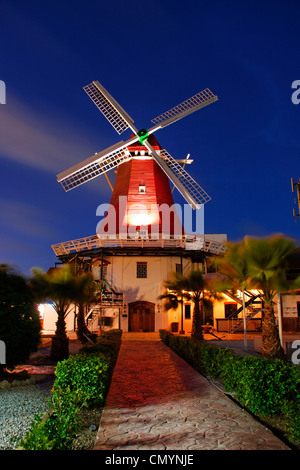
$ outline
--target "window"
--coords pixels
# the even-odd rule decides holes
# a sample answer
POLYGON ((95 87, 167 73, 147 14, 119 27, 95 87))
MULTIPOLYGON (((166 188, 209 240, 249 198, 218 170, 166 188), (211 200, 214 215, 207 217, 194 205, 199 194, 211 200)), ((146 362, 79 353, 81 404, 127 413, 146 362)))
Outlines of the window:
POLYGON ((143 194, 146 193, 146 189, 145 185, 139 185, 139 194, 143 194))
POLYGON ((176 264, 176 273, 182 274, 182 268, 181 264, 176 264))
POLYGON ((105 280, 107 280, 107 265, 103 265, 102 268, 100 265, 100 279, 105 280))
POLYGON ((190 319, 191 317, 191 305, 189 304, 185 304, 184 308, 185 312, 185 319, 190 319))
POLYGON ((147 278, 147 262, 137 262, 137 278, 147 278))
POLYGON ((225 317, 226 319, 232 317, 237 317, 237 313, 235 316, 234 314, 237 310, 238 308, 237 303, 233 303, 229 302, 224 304, 225 310, 225 317))

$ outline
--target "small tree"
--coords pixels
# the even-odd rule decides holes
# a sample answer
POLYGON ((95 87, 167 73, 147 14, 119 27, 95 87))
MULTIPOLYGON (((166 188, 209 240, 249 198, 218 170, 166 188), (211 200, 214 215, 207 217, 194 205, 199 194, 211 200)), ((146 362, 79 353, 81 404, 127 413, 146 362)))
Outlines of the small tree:
POLYGON ((227 280, 231 282, 233 287, 237 285, 241 288, 257 289, 260 293, 264 308, 262 327, 262 355, 269 358, 283 358, 283 350, 280 343, 278 328, 275 321, 274 306, 274 297, 279 294, 282 290, 292 289, 299 286, 299 278, 292 284, 287 281, 286 276, 286 271, 288 267, 288 262, 296 247, 293 241, 280 235, 266 238, 254 238, 246 237, 243 241, 236 244, 228 244, 227 251, 219 264, 221 272, 225 274, 227 280))
POLYGON ((65 319, 70 310, 71 305, 78 297, 78 283, 69 266, 65 266, 51 269, 46 273, 36 269, 33 270, 33 277, 31 284, 36 296, 40 301, 44 300, 48 300, 52 301, 55 310, 57 314, 57 318, 55 335, 52 339, 51 353, 50 354, 52 360, 59 361, 66 359, 69 355, 69 341, 67 336, 65 319))
POLYGON ((76 303, 78 308, 77 321, 77 336, 79 340, 83 343, 87 343, 87 338, 92 336, 86 324, 85 319, 85 307, 87 304, 95 302, 97 299, 97 287, 92 275, 88 273, 83 273, 78 276, 76 280, 77 284, 76 303))
POLYGON ((200 270, 192 270, 186 277, 178 273, 174 273, 172 279, 164 282, 164 286, 168 291, 159 297, 162 299, 166 299, 165 309, 176 309, 178 305, 178 301, 179 297, 192 301, 194 305, 192 325, 192 338, 199 340, 203 340, 202 324, 201 319, 204 307, 210 305, 211 305, 212 299, 218 295, 213 292, 209 291, 210 287, 210 282, 205 278, 200 270))
POLYGON ((30 287, 24 277, 16 273, 12 268, 7 265, 0 265, 0 340, 5 343, 6 351, 6 365, 0 364, 0 373, 3 373, 4 369, 13 369, 16 365, 26 361, 33 352, 37 351, 40 339, 41 326, 38 313, 30 287))
MULTIPOLYGON (((281 290, 285 290, 291 287, 291 284, 287 282, 286 273, 289 258, 295 251, 295 243, 291 240, 280 235, 276 235, 265 239, 261 238, 245 238, 245 255, 252 286, 262 292, 262 298, 264 305, 264 309, 262 333, 262 355, 271 358, 282 358, 284 354, 280 341, 278 329, 275 321, 274 308, 274 297, 279 294, 281 290)), ((299 282, 297 279, 295 285, 299 282)))
POLYGON ((247 347, 247 338, 245 296, 245 291, 251 288, 251 280, 245 254, 245 246, 243 242, 239 242, 235 243, 228 243, 225 254, 221 257, 212 259, 211 261, 219 270, 224 276, 217 278, 214 282, 214 287, 220 291, 224 291, 226 290, 235 292, 239 289, 242 293, 243 313, 244 327, 244 342, 245 350, 247 347))

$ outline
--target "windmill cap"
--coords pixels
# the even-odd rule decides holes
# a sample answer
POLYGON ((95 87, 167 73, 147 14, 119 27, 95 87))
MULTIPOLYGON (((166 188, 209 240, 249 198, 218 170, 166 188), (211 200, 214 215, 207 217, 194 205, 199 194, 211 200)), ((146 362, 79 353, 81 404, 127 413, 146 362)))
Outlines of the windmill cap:
MULTIPOLYGON (((147 140, 154 149, 154 150, 158 151, 163 149, 162 148, 153 134, 150 134, 150 135, 147 140)), ((128 150, 131 151, 139 151, 143 150, 148 151, 148 149, 138 141, 133 144, 129 146, 128 145, 128 150)), ((130 138, 135 136, 133 133, 130 137, 130 138)))

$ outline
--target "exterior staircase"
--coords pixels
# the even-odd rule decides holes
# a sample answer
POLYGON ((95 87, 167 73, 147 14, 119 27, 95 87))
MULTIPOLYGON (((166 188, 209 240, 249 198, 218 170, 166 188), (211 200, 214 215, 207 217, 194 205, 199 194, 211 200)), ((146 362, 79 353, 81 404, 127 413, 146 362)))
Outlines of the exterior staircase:
MULTIPOLYGON (((242 299, 226 291, 224 293, 241 305, 241 306, 228 317, 228 333, 235 333, 243 327, 244 322, 244 318, 238 318, 238 315, 243 312, 242 299)), ((246 324, 254 317, 259 313, 263 311, 263 308, 254 305, 261 304, 260 296, 259 294, 255 295, 251 294, 252 293, 245 292, 246 296, 251 298, 245 302, 246 319, 246 324)))
POLYGON ((124 309, 124 304, 125 298, 124 293, 115 291, 115 289, 105 280, 101 280, 103 281, 99 281, 99 301, 95 304, 91 305, 86 314, 85 319, 86 325, 90 328, 95 325, 96 321, 99 326, 110 326, 113 317, 104 315, 106 310, 112 308, 124 309))

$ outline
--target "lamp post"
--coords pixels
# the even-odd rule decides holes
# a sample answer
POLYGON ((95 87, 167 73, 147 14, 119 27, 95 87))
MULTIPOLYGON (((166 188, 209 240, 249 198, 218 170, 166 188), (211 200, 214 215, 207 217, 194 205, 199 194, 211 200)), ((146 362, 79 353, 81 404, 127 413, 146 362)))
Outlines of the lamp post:
POLYGON ((181 296, 181 329, 180 334, 184 334, 185 333, 183 329, 183 293, 181 296))

